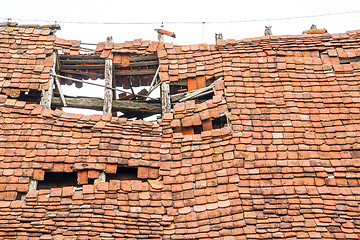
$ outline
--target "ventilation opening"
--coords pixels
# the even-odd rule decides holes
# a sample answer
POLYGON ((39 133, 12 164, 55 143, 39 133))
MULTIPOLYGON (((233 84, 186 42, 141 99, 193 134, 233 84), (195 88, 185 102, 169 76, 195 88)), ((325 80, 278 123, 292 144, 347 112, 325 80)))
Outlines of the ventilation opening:
POLYGON ((45 172, 44 181, 39 181, 38 184, 37 189, 42 189, 59 188, 69 186, 77 186, 77 173, 75 172, 70 173, 58 172, 45 172))
POLYGON ((137 168, 119 167, 118 166, 116 173, 114 174, 106 174, 106 177, 107 181, 114 180, 138 180, 138 170, 137 168))

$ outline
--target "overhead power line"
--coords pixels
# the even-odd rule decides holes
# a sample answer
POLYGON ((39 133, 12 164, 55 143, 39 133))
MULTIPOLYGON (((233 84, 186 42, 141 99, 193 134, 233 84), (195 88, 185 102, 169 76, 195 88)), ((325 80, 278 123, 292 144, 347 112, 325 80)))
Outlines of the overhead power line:
POLYGON ((329 16, 349 14, 360 13, 360 10, 354 11, 342 12, 322 14, 312 15, 301 16, 287 17, 272 18, 256 19, 239 20, 227 21, 173 21, 165 22, 167 21, 157 22, 96 22, 74 21, 64 21, 50 20, 28 19, 19 19, 3 18, 3 21, 11 20, 14 21, 41 22, 57 23, 72 24, 83 24, 96 25, 94 24, 101 25, 147 25, 158 24, 156 25, 163 24, 222 24, 245 23, 251 22, 274 21, 286 20, 299 19, 311 18, 320 17, 325 17, 329 16))

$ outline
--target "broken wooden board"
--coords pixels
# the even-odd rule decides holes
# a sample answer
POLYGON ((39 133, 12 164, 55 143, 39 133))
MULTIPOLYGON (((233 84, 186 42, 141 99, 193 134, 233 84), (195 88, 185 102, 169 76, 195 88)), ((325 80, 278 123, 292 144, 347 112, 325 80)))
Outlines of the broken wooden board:
MULTIPOLYGON (((112 110, 115 111, 137 113, 161 113, 161 103, 156 103, 140 101, 120 101, 112 100, 112 110)), ((65 99, 68 107, 88 109, 101 110, 103 109, 103 99, 99 98, 79 97, 66 97, 65 99)), ((53 97, 52 102, 52 106, 62 107, 63 105, 60 97, 53 97)))

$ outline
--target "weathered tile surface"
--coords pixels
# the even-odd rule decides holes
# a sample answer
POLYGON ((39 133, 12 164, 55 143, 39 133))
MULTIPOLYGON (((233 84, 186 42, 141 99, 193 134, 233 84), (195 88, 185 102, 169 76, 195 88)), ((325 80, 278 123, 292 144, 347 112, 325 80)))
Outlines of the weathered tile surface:
MULTIPOLYGON (((120 44, 99 44, 97 52, 112 51, 158 53, 162 80, 177 81, 204 75, 208 80, 225 77, 215 82, 215 94, 211 99, 197 104, 193 101, 176 104, 172 113, 165 114, 158 124, 112 117, 108 114, 87 116, 42 109, 39 105, 16 100, 4 94, 0 96, 0 236, 4 238, 65 238, 200 239, 358 239, 360 235, 359 209, 360 109, 359 62, 355 59, 360 57, 359 31, 352 31, 345 34, 331 34, 263 37, 236 41, 221 41, 214 45, 177 46, 137 40, 120 44), (160 178, 145 180, 113 180, 92 184, 83 184, 82 188, 67 187, 27 191, 31 179, 42 179, 44 171, 63 172, 77 172, 81 180, 96 178, 101 171, 113 173, 115 164, 138 168, 143 177, 160 178), (188 135, 176 130, 201 125, 206 128, 207 120, 225 115, 232 125, 188 135), (26 193, 25 201, 15 200, 19 193, 26 193)), ((11 42, 23 34, 5 29, 2 33, 11 42)), ((1 72, 10 72, 9 64, 2 63, 1 72)), ((11 48, 7 42, 0 52, 8 53, 11 48)), ((33 64, 34 72, 44 72, 40 65, 33 64)), ((26 83, 30 77, 20 81, 26 83)))

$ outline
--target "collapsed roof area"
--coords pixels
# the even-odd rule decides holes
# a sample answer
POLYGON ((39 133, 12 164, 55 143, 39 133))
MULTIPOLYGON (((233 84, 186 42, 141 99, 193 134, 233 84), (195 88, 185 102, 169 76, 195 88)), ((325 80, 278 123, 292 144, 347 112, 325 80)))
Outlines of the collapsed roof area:
POLYGON ((270 36, 240 40, 221 40, 213 45, 201 44, 178 46, 168 43, 137 40, 121 43, 106 42, 97 44, 96 49, 87 53, 80 42, 56 38, 54 26, 19 26, 15 24, 0 27, 0 223, 0 236, 5 239, 194 239, 270 239, 274 238, 305 239, 358 239, 360 235, 360 185, 359 181, 360 153, 360 31, 351 31, 341 34, 315 34, 288 36, 270 36), (61 92, 61 84, 73 84, 79 88, 97 78, 104 79, 105 93, 99 104, 95 99, 72 99, 61 92), (62 106, 77 105, 89 108, 102 109, 105 113, 98 115, 73 114, 62 111, 62 106), (121 111, 125 116, 141 118, 154 113, 163 113, 157 123, 117 117, 115 113, 121 111), (149 92, 160 85, 160 97, 150 97, 149 92), (135 92, 137 86, 146 89, 135 92))

